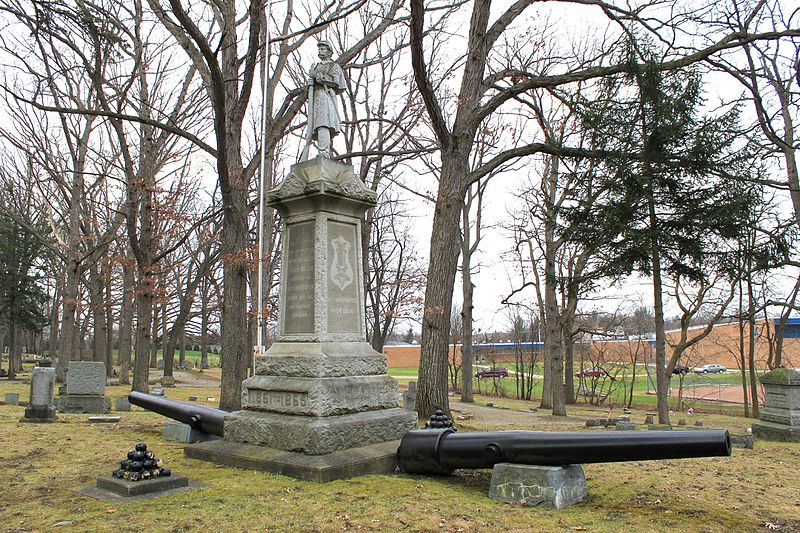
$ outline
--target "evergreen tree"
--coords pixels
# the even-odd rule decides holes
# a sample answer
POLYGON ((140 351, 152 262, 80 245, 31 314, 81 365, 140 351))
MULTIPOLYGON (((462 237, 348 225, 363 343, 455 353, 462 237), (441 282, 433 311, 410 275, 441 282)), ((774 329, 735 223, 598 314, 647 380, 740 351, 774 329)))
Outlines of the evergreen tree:
POLYGON ((46 324, 48 319, 44 309, 47 296, 38 281, 44 276, 37 264, 42 255, 44 247, 40 239, 24 225, 4 214, 0 213, 0 323, 7 327, 9 332, 9 379, 14 379, 16 366, 21 356, 21 336, 24 331, 39 333, 46 324))
POLYGON ((697 71, 690 69, 662 73, 652 64, 632 64, 628 75, 604 82, 607 101, 587 103, 583 110, 584 122, 611 156, 601 164, 604 171, 590 184, 598 190, 594 203, 569 207, 566 215, 571 239, 593 247, 608 275, 618 275, 637 271, 652 278, 653 283, 659 423, 669 423, 668 395, 669 377, 666 373, 664 321, 662 294, 664 279, 680 277, 698 281, 714 269, 734 275, 729 262, 736 245, 731 246, 747 219, 755 198, 740 178, 758 169, 752 151, 738 140, 743 138, 738 128, 738 112, 735 108, 717 116, 704 116, 699 112, 703 103, 701 78, 697 71))

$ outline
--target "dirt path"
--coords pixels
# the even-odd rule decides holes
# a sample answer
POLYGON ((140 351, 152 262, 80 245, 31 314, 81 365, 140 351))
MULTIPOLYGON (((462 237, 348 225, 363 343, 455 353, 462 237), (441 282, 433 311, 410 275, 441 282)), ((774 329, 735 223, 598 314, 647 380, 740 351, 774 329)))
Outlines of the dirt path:
MULTIPOLYGON (((692 387, 685 387, 683 391, 683 396, 684 400, 694 400, 717 401, 742 404, 744 396, 741 385, 734 385, 726 384, 724 385, 692 387)), ((759 397, 763 399, 764 395, 763 386, 759 385, 759 397)), ((678 388, 674 387, 672 390, 672 397, 678 397, 678 388)))

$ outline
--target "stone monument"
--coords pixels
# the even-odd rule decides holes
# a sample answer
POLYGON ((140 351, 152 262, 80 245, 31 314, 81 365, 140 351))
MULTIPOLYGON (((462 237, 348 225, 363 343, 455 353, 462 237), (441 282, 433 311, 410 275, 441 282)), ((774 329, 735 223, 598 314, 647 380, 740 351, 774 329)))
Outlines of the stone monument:
POLYGON ((110 411, 110 400, 104 396, 106 380, 105 364, 101 362, 81 361, 70 361, 67 372, 65 393, 56 398, 56 407, 59 412, 70 413, 105 414, 110 411))
MULTIPOLYGON (((366 341, 361 244, 361 218, 366 210, 376 205, 376 194, 359 179, 350 165, 327 158, 327 145, 316 158, 295 163, 282 183, 267 193, 268 205, 279 211, 284 225, 284 242, 279 314, 278 337, 266 353, 256 357, 255 375, 243 382, 242 409, 224 418, 224 440, 197 444, 186 448, 187 456, 292 475, 298 478, 323 481, 369 473, 394 471, 399 439, 417 423, 416 412, 402 409, 397 381, 387 375, 386 355, 374 351, 366 341)), ((321 121, 310 118, 309 123, 322 130, 321 121)), ((312 115, 320 106, 310 106, 312 115)), ((320 44, 321 53, 330 45, 320 44)))
POLYGON ((779 367, 763 375, 759 379, 765 390, 765 406, 760 412, 759 421, 752 423, 752 434, 757 438, 776 441, 800 442, 800 371, 793 369, 779 367))
POLYGON ((44 359, 33 369, 30 386, 30 398, 29 403, 25 410, 24 417, 19 421, 26 422, 51 422, 56 421, 56 409, 54 403, 54 396, 55 370, 50 360, 44 359))

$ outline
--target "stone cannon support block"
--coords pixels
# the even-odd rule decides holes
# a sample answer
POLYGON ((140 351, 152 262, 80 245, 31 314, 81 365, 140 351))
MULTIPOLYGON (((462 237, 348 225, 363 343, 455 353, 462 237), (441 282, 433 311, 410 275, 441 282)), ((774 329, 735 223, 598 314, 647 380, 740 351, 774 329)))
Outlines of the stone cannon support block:
POLYGON ((90 395, 103 396, 106 382, 106 371, 104 362, 74 361, 70 361, 66 381, 66 393, 69 395, 90 395))
POLYGON ((131 412, 131 405, 126 397, 125 397, 115 399, 115 411, 126 412, 131 412))
POLYGON ((194 429, 190 426, 176 421, 164 421, 162 436, 164 440, 170 442, 191 443, 195 443, 222 439, 219 436, 208 434, 198 430, 194 429))
POLYGON ((577 503, 584 499, 588 493, 586 482, 582 467, 578 465, 559 467, 499 463, 494 466, 488 496, 494 499, 527 505, 551 507, 558 509, 577 503))

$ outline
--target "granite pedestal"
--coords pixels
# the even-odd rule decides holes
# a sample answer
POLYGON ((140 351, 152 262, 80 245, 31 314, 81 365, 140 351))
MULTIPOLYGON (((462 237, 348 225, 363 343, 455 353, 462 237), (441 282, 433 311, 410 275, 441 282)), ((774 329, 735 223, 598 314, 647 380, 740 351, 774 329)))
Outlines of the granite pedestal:
POLYGON ((786 368, 777 368, 759 377, 759 380, 764 387, 765 393, 765 405, 760 412, 759 421, 752 423, 752 434, 757 438, 774 441, 795 442, 800 442, 800 371, 786 368))
POLYGON ((397 441, 418 422, 415 412, 401 409, 401 395, 396 381, 387 375, 386 356, 373 350, 365 341, 361 247, 361 215, 375 205, 376 193, 363 185, 351 166, 321 157, 293 165, 285 181, 267 194, 268 205, 278 210, 285 226, 279 313, 279 336, 267 352, 256 357, 255 375, 242 382, 242 409, 225 417, 223 442, 204 443, 186 447, 187 456, 286 474, 305 479, 324 481, 366 473, 394 471, 397 441))

